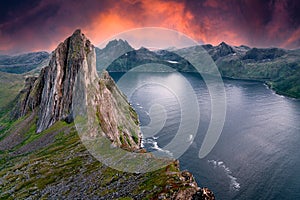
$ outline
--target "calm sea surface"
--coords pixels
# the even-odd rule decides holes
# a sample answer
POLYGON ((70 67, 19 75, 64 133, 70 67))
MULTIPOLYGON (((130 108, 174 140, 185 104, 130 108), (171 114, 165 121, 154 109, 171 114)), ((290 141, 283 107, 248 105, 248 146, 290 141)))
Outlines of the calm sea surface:
POLYGON ((184 85, 189 84, 196 95, 200 111, 200 120, 191 121, 199 124, 196 137, 186 152, 179 158, 182 170, 186 169, 192 172, 200 186, 208 187, 213 190, 218 200, 219 199, 300 199, 300 101, 280 96, 274 93, 261 83, 248 81, 224 80, 224 84, 226 93, 227 109, 225 124, 221 136, 212 151, 203 159, 198 158, 198 154, 209 124, 211 116, 211 105, 209 91, 200 76, 193 74, 165 73, 140 73, 136 72, 126 76, 120 73, 111 73, 116 82, 122 80, 118 84, 122 91, 128 96, 129 100, 138 113, 142 126, 148 125, 151 121, 161 125, 155 118, 161 119, 163 112, 152 113, 150 118, 149 110, 152 105, 159 105, 164 112, 165 122, 156 134, 151 137, 144 138, 144 146, 150 151, 161 150, 170 142, 179 128, 181 121, 181 104, 186 102, 178 99, 190 99, 190 94, 184 85), (174 87, 179 90, 169 89, 174 87))

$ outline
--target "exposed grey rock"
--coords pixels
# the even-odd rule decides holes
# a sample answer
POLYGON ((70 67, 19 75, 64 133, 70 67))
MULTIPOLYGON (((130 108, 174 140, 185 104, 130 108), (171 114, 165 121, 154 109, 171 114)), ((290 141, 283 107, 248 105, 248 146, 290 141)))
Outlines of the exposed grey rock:
POLYGON ((25 81, 25 85, 23 89, 18 95, 16 98, 18 99, 17 104, 11 114, 12 117, 14 118, 18 118, 24 116, 29 110, 33 110, 39 102, 36 101, 38 101, 37 99, 38 97, 34 99, 31 98, 30 93, 31 93, 34 86, 35 82, 37 79, 36 77, 27 77, 25 81))
POLYGON ((126 98, 116 86, 114 81, 106 71, 99 79, 96 69, 96 59, 95 48, 80 30, 76 30, 71 37, 67 38, 64 42, 60 43, 53 53, 49 65, 41 70, 39 77, 28 77, 24 88, 17 97, 17 104, 12 113, 12 117, 16 119, 23 116, 32 111, 37 113, 37 134, 48 128, 56 122, 62 120, 70 123, 74 120, 73 103, 73 92, 80 89, 80 97, 87 100, 87 89, 91 83, 98 82, 95 86, 94 96, 90 97, 90 102, 82 101, 83 104, 89 104, 96 108, 101 128, 105 135, 113 142, 117 145, 130 150, 136 150, 140 148, 140 137, 141 137, 137 115, 128 102, 126 98), (80 84, 75 87, 75 83, 78 78, 80 84))
MULTIPOLYGON (((37 126, 37 132, 43 131, 57 121, 67 118, 69 122, 73 120, 68 119, 73 117, 72 116, 72 96, 75 80, 79 70, 86 70, 87 72, 92 74, 95 67, 95 49, 88 39, 82 34, 80 30, 76 30, 72 36, 59 45, 54 52, 49 64, 49 66, 44 69, 43 78, 43 86, 41 104, 37 126)), ((96 74, 92 75, 96 77, 96 74)))

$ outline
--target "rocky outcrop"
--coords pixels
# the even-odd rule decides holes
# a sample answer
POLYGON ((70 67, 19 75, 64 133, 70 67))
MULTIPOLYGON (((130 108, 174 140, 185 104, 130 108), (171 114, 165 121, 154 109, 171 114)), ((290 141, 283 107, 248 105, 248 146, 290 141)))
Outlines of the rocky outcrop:
POLYGON ((41 70, 41 72, 38 78, 31 77, 27 78, 25 86, 18 97, 18 105, 14 108, 13 117, 17 118, 25 115, 30 111, 38 110, 37 132, 41 132, 49 127, 57 121, 62 120, 72 121, 72 96, 75 79, 80 70, 89 73, 91 79, 97 77, 95 66, 95 53, 93 45, 86 38, 81 32, 80 30, 76 30, 73 35, 60 44, 53 53, 49 65, 41 70))
POLYGON ((92 82, 98 81, 99 85, 96 85, 93 100, 92 102, 82 102, 94 104, 92 106, 96 108, 100 126, 105 135, 115 144, 129 150, 136 150, 140 148, 141 137, 137 115, 128 102, 126 98, 117 88, 114 81, 105 71, 99 79, 96 70, 96 61, 95 48, 80 30, 76 30, 71 37, 68 38, 58 46, 52 54, 52 57, 48 66, 42 69, 38 78, 33 77, 27 78, 25 86, 17 98, 17 104, 12 113, 12 118, 18 118, 23 116, 32 111, 37 113, 37 133, 41 132, 49 127, 58 121, 63 120, 69 123, 74 120, 73 100, 74 90, 81 89, 83 98, 87 98, 87 89, 92 82), (81 79, 80 88, 74 86, 77 79, 81 79))
POLYGON ((141 141, 141 136, 139 126, 138 116, 128 102, 127 99, 120 90, 119 90, 114 81, 109 75, 107 71, 104 71, 101 76, 99 83, 99 90, 95 96, 95 104, 99 106, 97 106, 97 116, 100 123, 101 128, 106 134, 106 136, 118 146, 120 146, 126 149, 132 149, 136 150, 140 149, 141 141))
MULTIPOLYGON (((207 188, 200 188, 191 173, 187 171, 179 171, 179 161, 174 161, 174 167, 178 168, 178 172, 176 174, 176 179, 170 179, 167 183, 165 190, 162 191, 157 197, 157 199, 163 199, 182 200, 215 200, 215 197, 212 191, 211 191, 207 188)), ((175 172, 170 172, 173 173, 175 172)))
POLYGON ((38 77, 27 77, 25 81, 25 86, 17 96, 16 99, 16 104, 12 112, 11 113, 12 118, 16 119, 26 115, 29 111, 35 111, 35 108, 40 104, 41 98, 41 88, 42 90, 41 83, 41 77, 37 78, 38 77))
POLYGON ((210 190, 208 188, 204 187, 205 188, 202 188, 195 193, 193 197, 193 200, 215 200, 215 198, 214 193, 210 190))
POLYGON ((80 70, 90 74, 88 79, 92 80, 97 77, 95 66, 95 51, 93 46, 87 38, 78 29, 73 35, 58 46, 53 55, 48 67, 46 67, 41 75, 43 76, 43 81, 42 98, 40 103, 41 105, 39 112, 39 118, 37 124, 37 132, 43 131, 57 121, 62 120, 62 119, 71 122, 73 118, 72 113, 72 97, 75 80, 80 70))

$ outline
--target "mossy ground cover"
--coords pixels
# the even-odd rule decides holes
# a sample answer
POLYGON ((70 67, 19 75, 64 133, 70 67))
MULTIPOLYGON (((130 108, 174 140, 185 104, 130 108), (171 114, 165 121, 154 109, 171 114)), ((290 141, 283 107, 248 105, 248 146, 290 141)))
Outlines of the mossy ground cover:
MULTIPOLYGON (((138 196, 144 199, 151 199, 156 197, 160 193, 165 191, 169 186, 175 190, 183 187, 178 180, 177 174, 179 173, 178 167, 170 166, 151 173, 141 174, 134 174, 117 171, 104 165, 90 155, 83 144, 82 144, 73 124, 68 124, 64 122, 57 122, 48 129, 38 134, 35 131, 35 124, 31 125, 29 129, 24 133, 25 140, 12 149, 1 153, 0 156, 1 160, 0 165, 0 199, 22 199, 30 197, 41 198, 46 198, 52 194, 48 192, 47 188, 55 187, 63 182, 72 185, 76 182, 82 182, 82 185, 86 185, 85 193, 95 195, 99 197, 109 197, 113 194, 118 194, 116 199, 132 199, 138 196), (42 137, 52 134, 54 132, 56 133, 54 142, 37 150, 18 155, 11 154, 26 145, 33 144, 42 137), (89 176, 88 183, 84 184, 85 178, 89 176), (128 184, 129 188, 126 188, 128 184)), ((67 196, 75 192, 70 188, 65 190, 60 194, 67 196)), ((22 118, 17 122, 20 123, 26 118, 22 118)))

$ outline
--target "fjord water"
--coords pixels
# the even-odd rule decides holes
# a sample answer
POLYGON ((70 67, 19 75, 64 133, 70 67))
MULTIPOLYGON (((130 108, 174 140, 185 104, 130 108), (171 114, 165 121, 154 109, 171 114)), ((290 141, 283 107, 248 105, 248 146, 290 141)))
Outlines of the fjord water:
MULTIPOLYGON (((186 169, 193 173, 199 185, 207 187, 214 191, 217 199, 300 199, 300 156, 299 152, 300 144, 300 101, 281 96, 268 89, 263 83, 250 81, 224 80, 224 84, 226 93, 227 109, 225 124, 221 135, 213 150, 203 159, 198 158, 198 153, 206 133, 211 116, 211 108, 209 91, 200 76, 195 74, 163 73, 136 73, 127 79, 119 87, 128 96, 131 103, 138 113, 142 126, 149 124, 151 120, 155 121, 155 113, 149 117, 149 109, 154 103, 162 106, 166 115, 166 120, 163 127, 156 135, 144 139, 144 146, 150 151, 163 151, 163 147, 172 140, 181 122, 181 106, 178 100, 178 95, 186 98, 190 98, 182 85, 187 79, 196 94, 200 110, 200 121, 195 121, 199 126, 196 137, 190 147, 179 159, 182 170, 186 169), (168 88, 168 83, 180 88, 180 94, 176 94, 168 88), (129 94, 132 88, 134 83, 134 92, 129 94)), ((110 73, 117 83, 123 74, 119 73, 110 73)), ((189 136, 187 126, 187 138, 189 136)))

